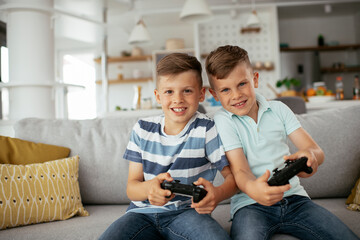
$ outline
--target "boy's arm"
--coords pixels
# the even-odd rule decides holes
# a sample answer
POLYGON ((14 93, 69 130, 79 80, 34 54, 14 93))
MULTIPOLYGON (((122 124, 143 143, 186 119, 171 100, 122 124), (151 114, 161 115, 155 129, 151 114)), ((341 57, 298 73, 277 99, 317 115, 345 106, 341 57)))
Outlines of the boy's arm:
POLYGON ((227 158, 230 163, 231 170, 234 177, 237 185, 239 189, 260 204, 267 206, 271 206, 282 199, 285 192, 291 188, 289 184, 282 186, 269 186, 267 182, 270 175, 270 171, 268 170, 261 176, 257 179, 253 174, 251 170, 242 148, 237 148, 226 152, 227 158))
POLYGON ((161 206, 165 204, 176 195, 171 195, 171 191, 162 189, 160 185, 164 180, 173 181, 173 179, 169 173, 162 173, 158 175, 154 178, 152 180, 144 181, 143 174, 143 168, 141 163, 133 162, 129 162, 129 172, 127 186, 127 195, 131 201, 144 201, 148 199, 151 204, 161 206), (166 198, 166 196, 171 196, 170 198, 166 198))
POLYGON ((203 178, 200 178, 193 184, 198 185, 203 185, 208 192, 205 198, 198 203, 192 203, 191 207, 195 208, 196 211, 201 214, 208 214, 212 212, 218 204, 220 202, 224 200, 229 198, 239 191, 237 187, 233 176, 229 167, 230 166, 226 166, 222 169, 221 173, 224 178, 224 181, 222 185, 216 187, 210 182, 203 178))
POLYGON ((316 173, 319 165, 321 165, 324 161, 325 156, 323 151, 307 132, 306 130, 300 127, 289 135, 290 139, 297 148, 299 150, 295 153, 284 157, 285 161, 289 159, 292 160, 297 159, 304 156, 308 158, 307 165, 313 168, 312 174, 308 174, 304 172, 298 174, 299 177, 309 177, 316 173))

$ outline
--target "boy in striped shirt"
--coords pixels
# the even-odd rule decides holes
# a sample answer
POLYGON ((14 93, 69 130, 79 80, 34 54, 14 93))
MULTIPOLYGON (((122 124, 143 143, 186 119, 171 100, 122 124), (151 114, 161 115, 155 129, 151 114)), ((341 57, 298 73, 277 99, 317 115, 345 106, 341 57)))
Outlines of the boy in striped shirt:
POLYGON ((157 73, 158 77, 155 92, 156 101, 162 106, 163 115, 145 118, 138 121, 134 127, 124 156, 129 162, 129 172, 127 190, 127 195, 132 201, 126 214, 112 224, 101 237, 102 239, 229 239, 228 234, 209 214, 214 210, 218 203, 232 196, 237 190, 235 182, 230 170, 217 130, 213 121, 205 115, 197 112, 198 106, 205 98, 205 90, 202 86, 202 68, 200 63, 195 57, 180 53, 173 53, 163 58, 157 65, 157 73), (172 181, 179 180, 183 184, 189 184, 202 185, 208 192, 205 198, 198 203, 194 203, 190 197, 173 194, 168 190, 161 189, 160 184, 164 181, 172 181), (224 183, 216 188, 212 183, 218 169, 224 177, 224 183))

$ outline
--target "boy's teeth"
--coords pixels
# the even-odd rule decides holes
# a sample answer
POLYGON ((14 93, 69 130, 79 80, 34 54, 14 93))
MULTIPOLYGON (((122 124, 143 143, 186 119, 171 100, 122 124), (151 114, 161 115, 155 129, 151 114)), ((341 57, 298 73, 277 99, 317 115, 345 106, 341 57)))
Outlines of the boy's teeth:
POLYGON ((180 112, 185 110, 185 108, 174 108, 172 109, 176 112, 180 112))
POLYGON ((240 102, 242 103, 235 104, 235 106, 240 106, 244 104, 244 102, 240 102))

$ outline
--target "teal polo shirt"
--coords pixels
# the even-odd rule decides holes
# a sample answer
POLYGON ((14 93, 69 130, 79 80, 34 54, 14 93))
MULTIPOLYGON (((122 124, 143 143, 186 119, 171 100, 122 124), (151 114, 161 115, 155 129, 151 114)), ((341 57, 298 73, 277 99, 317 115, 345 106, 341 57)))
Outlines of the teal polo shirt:
MULTIPOLYGON (((224 146, 225 151, 229 151, 238 148, 242 148, 247 159, 252 172, 257 178, 264 174, 267 169, 273 174, 272 171, 275 167, 280 169, 284 167, 284 163, 283 156, 291 154, 287 142, 287 136, 297 129, 301 126, 295 115, 286 105, 279 101, 267 101, 261 94, 256 94, 257 102, 259 106, 257 124, 250 116, 239 116, 228 111, 222 108, 215 114, 214 119, 219 133, 224 146)), ((242 192, 232 196, 231 203, 231 219, 237 210, 245 206, 255 203, 255 201, 242 192)), ((290 180, 291 189, 284 193, 285 197, 292 195, 308 196, 305 190, 300 184, 299 178, 296 176, 290 180)))

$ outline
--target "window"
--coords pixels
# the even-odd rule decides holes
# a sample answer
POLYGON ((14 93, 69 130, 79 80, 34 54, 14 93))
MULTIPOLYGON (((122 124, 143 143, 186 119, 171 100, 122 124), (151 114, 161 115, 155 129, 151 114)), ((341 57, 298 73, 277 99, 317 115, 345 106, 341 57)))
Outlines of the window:
POLYGON ((72 84, 84 86, 85 88, 68 87, 65 93, 64 107, 65 115, 70 119, 88 119, 96 117, 96 102, 95 79, 94 55, 90 53, 83 53, 79 54, 67 54, 63 55, 63 64, 62 79, 65 84, 72 84))
MULTIPOLYGON (((9 75, 8 56, 8 48, 3 46, 2 45, 0 49, 1 61, 1 71, 0 69, 1 75, 0 82, 4 83, 8 83, 9 81, 9 75)), ((0 119, 8 119, 9 115, 9 92, 7 88, 6 88, 1 89, 0 87, 0 119)))
MULTIPOLYGON (((6 23, 1 21, 0 22, 0 47, 1 45, 0 54, 0 84, 1 82, 5 83, 9 81, 9 77, 8 72, 9 72, 8 65, 8 49, 5 47, 7 46, 6 41, 6 23)), ((1 89, 0 87, 0 119, 8 119, 9 111, 9 96, 8 89, 1 89)))

